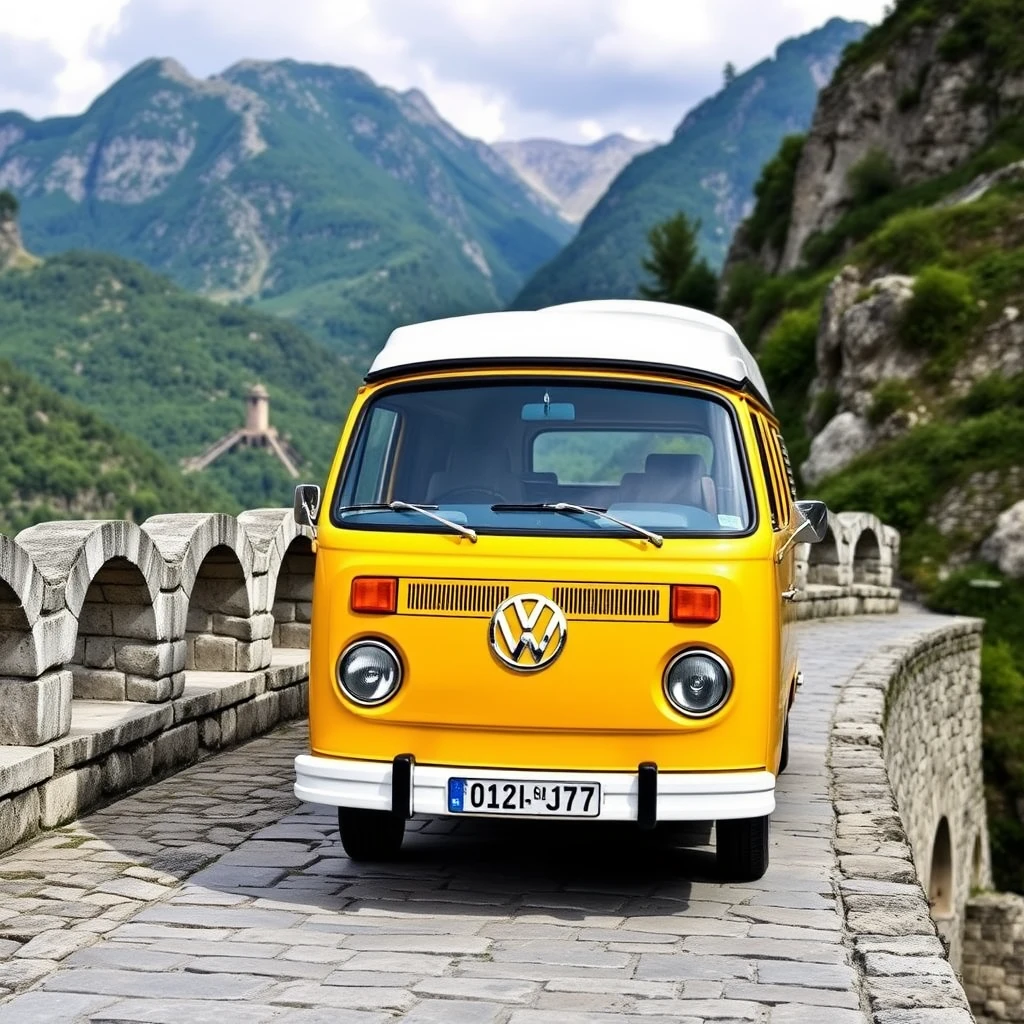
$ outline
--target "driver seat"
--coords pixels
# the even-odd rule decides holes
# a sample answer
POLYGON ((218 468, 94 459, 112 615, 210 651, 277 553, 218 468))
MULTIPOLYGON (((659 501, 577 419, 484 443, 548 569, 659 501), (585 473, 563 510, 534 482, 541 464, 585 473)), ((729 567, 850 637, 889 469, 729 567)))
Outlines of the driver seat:
POLYGON ((504 448, 482 448, 474 446, 457 448, 451 453, 448 469, 433 473, 429 480, 427 490, 427 503, 436 504, 439 497, 456 490, 479 491, 483 492, 470 503, 482 503, 487 500, 483 495, 488 492, 492 493, 491 503, 516 503, 522 501, 522 482, 511 472, 509 451, 504 448))

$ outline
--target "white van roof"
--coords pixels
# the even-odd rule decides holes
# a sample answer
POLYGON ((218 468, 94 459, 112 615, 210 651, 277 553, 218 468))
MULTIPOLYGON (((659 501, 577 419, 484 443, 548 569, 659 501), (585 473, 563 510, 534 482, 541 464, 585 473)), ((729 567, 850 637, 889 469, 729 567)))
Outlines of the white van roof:
POLYGON ((634 368, 652 366, 679 374, 727 381, 735 386, 748 386, 770 407, 770 398, 758 364, 730 325, 716 316, 686 307, 639 300, 593 300, 554 306, 535 311, 496 312, 441 319, 397 328, 372 363, 366 379, 372 381, 421 367, 533 364, 613 365, 634 368))

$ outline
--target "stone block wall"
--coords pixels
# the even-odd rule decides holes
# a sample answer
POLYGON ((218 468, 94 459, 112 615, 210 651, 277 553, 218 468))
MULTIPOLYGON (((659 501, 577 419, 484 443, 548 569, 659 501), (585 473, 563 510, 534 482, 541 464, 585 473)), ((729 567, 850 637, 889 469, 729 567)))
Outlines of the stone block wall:
POLYGON ((1024 896, 1005 893, 989 893, 973 897, 967 905, 963 958, 963 973, 964 985, 978 1024, 1001 1024, 1005 1022, 1024 1022, 1024 896))
POLYGON ((970 959, 964 947, 971 889, 991 884, 981 760, 980 620, 936 618, 937 626, 871 653, 844 687, 837 705, 829 745, 829 763, 837 820, 834 843, 841 875, 839 882, 847 928, 875 1020, 971 1021, 971 1007, 956 972, 970 959))
POLYGON ((256 672, 270 666, 276 630, 278 646, 308 647, 309 602, 314 564, 309 533, 295 526, 290 510, 272 509, 243 513, 239 518, 214 514, 157 515, 140 526, 122 521, 59 522, 36 525, 12 539, 0 535, 0 744, 36 746, 59 740, 71 727, 72 700, 165 704, 183 695, 187 671, 256 672), (275 605, 288 621, 276 622, 275 605))
POLYGON ((991 884, 991 876, 983 778, 980 670, 981 622, 973 621, 949 628, 922 649, 908 656, 891 682, 887 695, 884 751, 889 777, 939 932, 949 945, 951 963, 960 969, 966 906, 972 887, 991 884))
POLYGON ((852 615, 894 613, 899 609, 900 591, 893 585, 899 557, 899 533, 869 513, 846 512, 831 515, 827 534, 824 540, 815 545, 799 544, 796 550, 796 597, 793 610, 796 620, 852 615))

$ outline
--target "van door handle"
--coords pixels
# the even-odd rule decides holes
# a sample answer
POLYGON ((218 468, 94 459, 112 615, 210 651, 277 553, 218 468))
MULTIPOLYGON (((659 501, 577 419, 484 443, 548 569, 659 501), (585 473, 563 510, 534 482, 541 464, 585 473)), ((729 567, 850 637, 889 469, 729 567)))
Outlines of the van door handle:
POLYGON ((793 601, 796 597, 800 590, 794 588, 789 590, 783 591, 781 595, 782 599, 786 601, 793 601))

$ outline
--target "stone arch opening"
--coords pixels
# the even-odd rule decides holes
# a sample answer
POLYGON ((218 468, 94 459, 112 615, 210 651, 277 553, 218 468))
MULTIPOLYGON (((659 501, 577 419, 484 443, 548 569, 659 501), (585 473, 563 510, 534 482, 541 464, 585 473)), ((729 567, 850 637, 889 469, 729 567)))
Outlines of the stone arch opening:
POLYGON ((5 581, 0 580, 0 676, 18 674, 16 665, 7 663, 14 659, 15 649, 23 642, 26 635, 30 633, 31 629, 26 612, 17 594, 5 581))
POLYGON ((953 867, 951 835, 947 818, 943 817, 939 822, 933 843, 929 875, 928 892, 933 918, 948 918, 954 914, 953 899, 953 867))
POLYGON ((881 547, 877 533, 869 528, 862 531, 857 541, 853 554, 853 583, 878 584, 881 568, 881 547))
POLYGON ((244 570, 236 552, 228 545, 217 545, 208 552, 199 567, 189 598, 186 626, 185 668, 194 670, 207 671, 252 671, 269 663, 269 636, 272 623, 269 616, 254 616, 244 570))
POLYGON ((839 575, 840 563, 838 542, 834 529, 829 525, 826 535, 821 542, 811 545, 808 558, 807 580, 809 584, 839 585, 839 575))
POLYGON ((316 558, 309 538, 301 535, 294 538, 287 548, 278 574, 273 607, 273 643, 275 647, 308 649, 310 640, 310 627, 312 610, 313 580, 316 558))
POLYGON ((76 642, 71 664, 74 697, 81 699, 154 702, 170 699, 183 685, 183 678, 175 679, 176 670, 174 644, 158 641, 156 612, 147 582, 139 568, 123 556, 107 560, 91 580, 79 615, 76 642))

